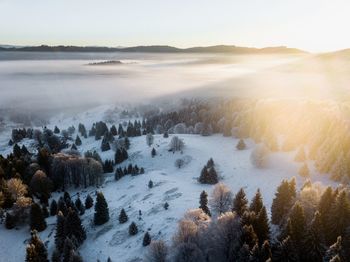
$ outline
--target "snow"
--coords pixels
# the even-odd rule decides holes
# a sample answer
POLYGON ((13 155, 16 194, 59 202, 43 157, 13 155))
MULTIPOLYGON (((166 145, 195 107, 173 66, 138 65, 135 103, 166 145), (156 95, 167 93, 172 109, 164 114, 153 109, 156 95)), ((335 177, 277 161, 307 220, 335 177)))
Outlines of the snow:
MULTIPOLYGON (((176 136, 184 140, 185 146, 183 152, 169 152, 168 148, 172 135, 165 139, 162 135, 154 135, 154 143, 151 147, 147 146, 145 136, 130 138, 129 159, 119 165, 123 167, 131 163, 145 168, 145 174, 134 176, 126 176, 118 181, 114 181, 114 173, 106 174, 106 180, 102 187, 98 189, 92 187, 80 190, 72 189, 70 193, 74 201, 78 190, 83 202, 88 192, 93 196, 96 190, 102 191, 109 205, 110 221, 101 226, 94 226, 92 222, 94 210, 90 209, 81 217, 87 232, 87 239, 79 249, 85 261, 106 261, 109 256, 114 261, 141 261, 148 248, 141 246, 144 232, 149 231, 153 239, 164 239, 170 243, 171 238, 177 227, 177 222, 188 209, 199 207, 199 196, 202 190, 206 190, 210 194, 214 185, 204 185, 197 182, 198 177, 203 166, 212 156, 222 182, 232 189, 234 195, 242 186, 250 200, 259 187, 266 206, 269 211, 277 187, 283 179, 289 179, 295 175, 298 188, 302 185, 305 179, 297 175, 301 164, 294 161, 295 152, 285 153, 271 153, 268 158, 268 167, 261 169, 255 168, 250 161, 251 152, 257 146, 252 140, 246 140, 247 148, 243 150, 236 150, 237 139, 220 135, 206 136, 180 134, 176 136), (138 225, 139 233, 135 236, 128 236, 128 226, 133 221, 138 225), (129 218, 128 222, 124 224, 119 224, 118 218, 121 208, 124 208, 129 218), (177 158, 187 158, 189 162, 179 170, 174 164, 177 158), (153 146, 158 154, 152 159, 151 152, 153 146), (150 189, 148 185, 149 180, 154 181, 154 187, 150 189), (163 206, 165 202, 169 202, 169 209, 165 210, 163 206), (138 217, 141 209, 142 216, 138 217)), ((0 230, 0 254, 11 254, 6 261, 24 261, 25 249, 24 244, 30 237, 28 226, 21 227, 17 230, 7 230, 2 226, 0 230)), ((106 107, 102 107, 92 112, 70 118, 57 118, 50 122, 62 129, 74 124, 77 129, 77 123, 83 122, 89 130, 92 123, 103 118, 106 107)), ((100 147, 101 141, 95 141, 94 137, 82 138, 83 145, 77 148, 83 153, 87 150, 97 150, 103 159, 114 159, 114 151, 101 152, 100 147)), ((45 231, 40 233, 40 237, 47 245, 50 255, 54 248, 54 232, 55 216, 47 219, 48 227, 45 231)), ((336 185, 325 175, 317 174, 310 161, 311 180, 322 185, 336 185)), ((10 153, 11 149, 4 144, 5 139, 0 140, 0 154, 10 153)), ((30 146, 32 142, 27 139, 20 142, 30 146)), ((56 193, 52 196, 57 199, 60 193, 56 193)), ((72 136, 75 138, 77 132, 72 136)))

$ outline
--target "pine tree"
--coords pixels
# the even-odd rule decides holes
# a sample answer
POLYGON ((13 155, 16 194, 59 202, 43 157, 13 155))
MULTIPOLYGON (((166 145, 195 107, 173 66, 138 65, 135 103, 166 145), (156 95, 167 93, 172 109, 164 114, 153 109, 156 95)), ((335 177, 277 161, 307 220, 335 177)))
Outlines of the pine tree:
POLYGON ((74 251, 76 247, 75 248, 74 244, 70 238, 66 237, 65 242, 64 240, 63 255, 63 262, 70 262, 71 255, 73 251, 74 251))
POLYGON ((233 201, 233 212, 234 210, 237 214, 237 215, 241 217, 242 216, 244 212, 248 210, 247 203, 248 205, 248 200, 246 199, 246 195, 243 189, 244 188, 241 188, 236 195, 233 201))
POLYGON ((57 213, 58 205, 57 207, 57 202, 54 200, 53 200, 50 205, 50 214, 51 216, 55 216, 57 213))
POLYGON ((252 225, 244 225, 242 229, 241 243, 246 244, 248 245, 250 249, 254 247, 254 245, 258 243, 258 239, 256 234, 254 230, 252 225))
POLYGON ((317 210, 316 212, 310 226, 306 235, 305 243, 304 247, 305 247, 303 254, 303 258, 304 257, 306 261, 315 261, 315 262, 319 261, 321 262, 323 258, 325 251, 324 241, 322 233, 322 225, 320 213, 317 210))
POLYGON ((303 207, 297 202, 294 206, 291 211, 290 218, 289 216, 292 229, 291 238, 298 252, 299 257, 302 257, 303 252, 304 248, 304 242, 306 235, 306 228, 307 230, 306 220, 303 207))
POLYGON ((270 239, 270 229, 268 217, 267 212, 265 206, 263 206, 257 216, 256 222, 256 226, 254 227, 254 231, 255 231, 258 237, 260 245, 265 241, 270 239))
POLYGON ((85 209, 80 199, 80 197, 78 197, 75 202, 75 206, 79 212, 80 215, 83 215, 85 213, 85 209))
POLYGON ((71 209, 69 209, 68 214, 65 220, 64 228, 64 232, 65 236, 71 238, 69 239, 73 239, 73 236, 76 241, 75 245, 81 245, 84 241, 86 238, 86 233, 81 221, 78 215, 75 210, 71 209))
POLYGON ((75 145, 79 146, 82 145, 82 142, 79 136, 77 134, 75 141, 75 145))
POLYGON ((143 239, 143 246, 148 246, 151 242, 151 237, 149 233, 147 232, 146 232, 143 239))
POLYGON ((55 134, 59 134, 60 132, 59 128, 56 126, 55 125, 54 132, 55 134))
POLYGON ((85 207, 86 209, 90 209, 93 205, 93 200, 91 196, 89 195, 91 194, 88 194, 85 200, 85 207))
POLYGON ((65 222, 66 220, 61 211, 59 211, 57 215, 56 230, 55 237, 55 241, 56 249, 60 252, 62 252, 63 251, 64 243, 66 237, 65 232, 65 222))
POLYGON ((199 208, 201 208, 207 215, 211 216, 210 209, 209 211, 208 204, 208 194, 203 190, 200 195, 200 202, 199 200, 200 205, 199 208))
POLYGON ((36 230, 40 232, 46 229, 46 223, 44 215, 43 215, 41 207, 36 203, 33 203, 31 207, 30 214, 30 226, 31 230, 36 230))
POLYGON ((165 210, 168 210, 169 206, 168 202, 165 202, 164 206, 163 206, 165 210))
POLYGON ((129 227, 129 235, 130 235, 132 236, 137 234, 138 233, 138 229, 136 224, 133 222, 132 222, 129 227))
POLYGON ((320 214, 320 217, 322 226, 321 228, 327 245, 331 245, 334 240, 332 237, 332 228, 331 213, 329 209, 333 206, 335 200, 335 196, 331 187, 328 187, 324 192, 322 195, 318 205, 318 210, 320 214))
POLYGON ((345 190, 344 190, 340 192, 339 193, 332 207, 331 208, 331 235, 334 239, 338 236, 344 236, 346 230, 350 225, 350 203, 349 199, 345 190))
POLYGON ((151 155, 153 157, 157 156, 156 155, 156 151, 155 148, 152 148, 151 155))
POLYGON ((246 145, 243 139, 240 139, 236 146, 237 149, 240 150, 244 150, 246 147, 246 145))
POLYGON ((287 180, 283 180, 277 189, 277 192, 275 193, 275 197, 272 204, 271 209, 272 216, 271 217, 271 222, 276 225, 281 224, 286 217, 293 204, 295 198, 293 189, 295 190, 292 183, 291 185, 287 180))
POLYGON ((109 220, 109 212, 108 205, 106 201, 102 192, 98 192, 97 195, 95 207, 94 221, 95 225, 101 225, 105 223, 109 220))
POLYGON ((119 223, 122 224, 127 222, 128 221, 128 217, 124 209, 122 209, 119 215, 119 223))
POLYGON ((257 215, 258 214, 263 206, 263 202, 262 197, 260 191, 260 189, 258 189, 254 197, 251 202, 249 209, 250 211, 254 211, 257 215))
POLYGON ((47 251, 45 246, 38 236, 36 231, 35 230, 31 232, 31 239, 27 247, 26 262, 49 262, 48 257, 47 251))

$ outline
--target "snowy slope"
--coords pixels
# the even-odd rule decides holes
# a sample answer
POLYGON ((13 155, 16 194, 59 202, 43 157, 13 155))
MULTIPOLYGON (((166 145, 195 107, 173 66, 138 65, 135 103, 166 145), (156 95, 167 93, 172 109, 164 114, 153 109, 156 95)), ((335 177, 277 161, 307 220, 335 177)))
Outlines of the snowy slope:
MULTIPOLYGON (((174 154, 168 151, 168 145, 172 136, 164 138, 160 135, 155 135, 154 146, 157 151, 157 157, 151 158, 151 147, 147 147, 145 136, 131 138, 131 146, 129 152, 129 160, 119 165, 124 166, 132 163, 145 168, 146 173, 138 176, 127 176, 118 181, 114 181, 114 174, 107 174, 105 184, 98 190, 102 190, 108 202, 111 220, 104 225, 96 227, 92 225, 93 209, 88 210, 82 217, 88 237, 80 249, 85 261, 106 261, 109 255, 115 261, 141 261, 143 256, 147 249, 141 245, 144 232, 148 229, 153 239, 164 239, 169 241, 177 226, 177 222, 188 208, 197 208, 200 192, 205 189, 209 194, 214 186, 199 184, 196 180, 203 166, 211 156, 215 160, 217 172, 222 178, 222 182, 227 184, 235 194, 240 187, 244 188, 250 200, 256 191, 260 187, 267 208, 270 208, 273 196, 276 188, 282 179, 290 179, 293 175, 297 177, 298 186, 302 185, 304 179, 296 175, 300 165, 293 161, 294 153, 272 153, 269 158, 269 167, 264 169, 256 169, 250 162, 250 155, 255 145, 252 141, 247 141, 248 149, 241 151, 236 150, 237 139, 224 137, 217 135, 206 137, 195 135, 178 135, 185 141, 185 148, 182 155, 179 151, 174 154), (175 160, 184 156, 191 159, 190 163, 179 170, 174 164, 175 160), (120 225, 118 221, 120 209, 124 207, 129 217, 128 223, 120 225), (140 232, 135 236, 129 237, 128 232, 128 225, 135 220, 140 232), (154 187, 150 190, 147 183, 150 179, 155 183, 154 187), (165 202, 169 202, 169 209, 165 210, 163 206, 165 202), (138 216, 140 209, 143 216, 138 216)), ((29 228, 8 231, 1 226, 0 233, 0 253, 15 254, 7 261, 23 261, 25 254, 24 241, 29 238, 29 228)), ((83 145, 78 149, 83 152, 89 149, 97 149, 103 159, 113 159, 114 151, 100 152, 100 141, 96 141, 92 138, 82 139, 83 145)), ((54 228, 55 218, 51 217, 47 220, 49 227, 39 235, 47 243, 50 254, 54 249, 54 228)), ((333 184, 326 176, 316 175, 312 169, 312 181, 318 181, 324 185, 333 184)), ((94 194, 96 188, 89 188, 79 192, 83 201, 87 192, 94 194)), ((77 190, 72 190, 70 195, 75 196, 77 190)), ((53 197, 58 198, 58 192, 53 197)))

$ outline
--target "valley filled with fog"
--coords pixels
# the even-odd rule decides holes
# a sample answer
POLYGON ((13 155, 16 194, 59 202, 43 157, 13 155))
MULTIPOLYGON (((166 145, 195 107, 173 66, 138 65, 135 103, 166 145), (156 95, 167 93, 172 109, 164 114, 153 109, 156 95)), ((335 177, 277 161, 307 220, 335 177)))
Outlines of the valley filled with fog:
POLYGON ((304 55, 241 55, 219 54, 161 54, 139 53, 74 53, 0 52, 0 89, 1 93, 0 102, 0 109, 39 111, 57 111, 82 108, 118 102, 122 103, 145 102, 155 98, 179 96, 203 96, 201 89, 206 89, 205 96, 241 96, 253 94, 258 85, 253 81, 261 72, 303 59, 304 55), (121 61, 117 64, 97 64, 104 61, 121 61))

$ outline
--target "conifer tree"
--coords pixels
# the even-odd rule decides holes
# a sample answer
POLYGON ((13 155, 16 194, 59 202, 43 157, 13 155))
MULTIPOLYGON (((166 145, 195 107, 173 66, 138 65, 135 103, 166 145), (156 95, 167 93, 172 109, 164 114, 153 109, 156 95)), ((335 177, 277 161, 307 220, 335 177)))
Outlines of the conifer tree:
POLYGON ((270 239, 270 229, 268 217, 267 212, 265 206, 263 206, 257 216, 256 222, 256 226, 254 227, 254 231, 255 231, 258 237, 260 245, 265 241, 270 239))
POLYGON ((86 233, 81 221, 76 211, 70 208, 68 212, 68 214, 65 220, 64 228, 64 232, 65 236, 73 240, 73 236, 76 241, 74 244, 78 246, 82 244, 86 238, 86 233))
POLYGON ((208 194, 203 190, 200 195, 200 202, 199 200, 200 205, 199 208, 201 208, 207 215, 211 216, 210 209, 209 211, 208 204, 208 194))
POLYGON ((55 241, 56 249, 60 252, 62 252, 63 251, 64 243, 66 237, 65 232, 65 222, 66 220, 61 211, 59 211, 57 215, 56 230, 55 237, 55 241))
POLYGON ((277 249, 274 253, 273 256, 272 261, 285 262, 300 262, 300 260, 297 252, 294 246, 293 242, 289 236, 283 240, 280 244, 277 249))
POLYGON ((102 192, 98 192, 97 194, 95 208, 94 221, 95 225, 101 225, 105 223, 109 220, 109 212, 108 205, 106 201, 102 192))
POLYGON ((79 195, 75 202, 75 206, 79 212, 80 215, 83 215, 85 213, 85 209, 81 201, 79 195))
POLYGON ((238 262, 245 262, 249 261, 251 256, 250 255, 250 249, 248 244, 244 243, 241 247, 238 253, 238 257, 237 260, 234 261, 238 262))
POLYGON ((168 202, 165 202, 164 207, 165 210, 168 210, 169 206, 168 202))
POLYGON ((256 234, 254 230, 252 225, 244 225, 242 229, 241 243, 246 244, 248 245, 251 250, 258 242, 258 239, 256 234))
POLYGON ((143 241, 143 246, 148 246, 151 242, 151 237, 148 231, 147 231, 144 236, 143 241))
POLYGON ((270 245, 268 240, 265 240, 262 245, 260 253, 260 261, 269 261, 267 260, 272 259, 272 254, 270 245))
POLYGON ((54 249, 54 250, 51 257, 51 262, 61 262, 61 255, 60 251, 59 251, 56 249, 54 249))
POLYGON ((349 199, 345 190, 344 190, 340 192, 339 193, 332 207, 331 208, 331 235, 334 239, 338 236, 344 236, 345 234, 346 229, 350 226, 350 204, 349 199))
POLYGON ((298 252, 299 257, 302 257, 303 252, 304 248, 304 242, 306 234, 307 225, 306 224, 306 220, 303 207, 297 202, 292 209, 290 216, 290 221, 292 229, 291 238, 298 252))
POLYGON ((90 209, 93 205, 93 200, 91 196, 89 195, 91 194, 88 194, 85 200, 85 207, 86 209, 90 209))
POLYGON ((47 251, 45 246, 38 236, 36 231, 35 230, 31 232, 31 239, 27 247, 26 262, 49 262, 48 257, 47 251))
POLYGON ((322 225, 320 213, 316 211, 313 219, 306 235, 305 243, 304 248, 305 246, 305 252, 303 252, 303 257, 304 257, 306 261, 322 261, 322 259, 325 253, 325 249, 323 236, 322 231, 322 225))
POLYGON ((254 211, 257 215, 258 214, 263 206, 263 202, 260 190, 259 188, 256 193, 251 202, 249 209, 250 211, 254 211))
POLYGON ((132 222, 129 227, 129 235, 130 235, 132 236, 137 234, 138 233, 138 229, 136 224, 133 222, 132 222))
POLYGON ((153 188, 153 181, 151 179, 148 184, 148 188, 153 188))
POLYGON ((79 136, 77 134, 75 141, 75 145, 79 146, 82 145, 82 142, 79 136))
POLYGON ((59 128, 56 126, 55 125, 54 132, 55 134, 59 134, 60 132, 59 128))
POLYGON ((246 147, 246 145, 243 139, 240 139, 236 146, 237 149, 240 150, 244 150, 246 147))
POLYGON ((76 247, 75 248, 74 244, 70 238, 66 237, 65 242, 64 240, 63 255, 63 262, 70 262, 71 255, 73 251, 74 251, 76 247))
POLYGON ((36 203, 33 203, 31 207, 30 214, 30 226, 31 230, 36 230, 40 232, 46 229, 46 223, 44 215, 43 215, 41 207, 36 203))
POLYGON ((156 155, 156 151, 155 148, 152 148, 151 155, 153 157, 157 156, 156 155))
POLYGON ((320 216, 322 227, 321 227, 324 237, 325 237, 326 245, 331 245, 334 240, 332 237, 332 225, 330 207, 332 207, 335 200, 335 195, 331 187, 328 187, 324 192, 322 195, 318 205, 318 210, 320 214, 320 216))
POLYGON ((242 216, 244 212, 248 210, 247 203, 248 205, 248 199, 247 201, 245 193, 243 189, 244 188, 241 188, 236 195, 233 201, 233 212, 234 210, 237 214, 237 215, 241 217, 242 216))
POLYGON ((294 201, 293 184, 290 185, 289 181, 283 180, 277 189, 277 192, 275 193, 275 197, 272 204, 271 209, 272 216, 271 217, 271 222, 276 225, 281 224, 286 217, 293 204, 294 201))
POLYGON ((119 215, 119 223, 122 224, 127 222, 128 221, 128 217, 124 209, 122 209, 119 215))
POLYGON ((50 205, 50 214, 51 216, 55 216, 57 213, 57 207, 58 209, 57 202, 54 200, 53 199, 50 205))

